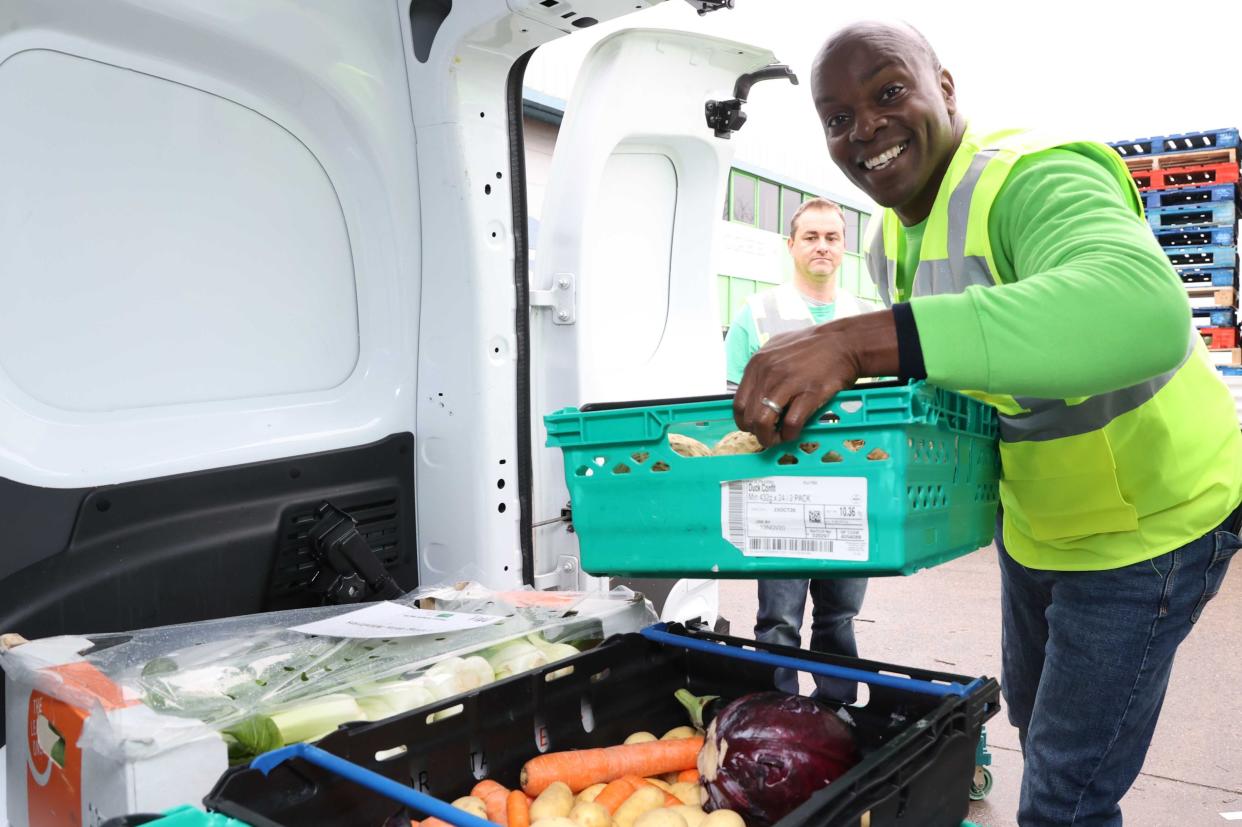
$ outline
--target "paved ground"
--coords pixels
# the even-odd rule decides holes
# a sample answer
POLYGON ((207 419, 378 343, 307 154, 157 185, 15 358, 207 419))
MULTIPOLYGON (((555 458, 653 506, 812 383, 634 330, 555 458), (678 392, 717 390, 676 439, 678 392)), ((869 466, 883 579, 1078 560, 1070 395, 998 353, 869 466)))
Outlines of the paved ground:
MULTIPOLYGON (((1230 824, 1222 813, 1242 812, 1242 575, 1236 563, 1218 597, 1209 607, 1179 653, 1162 717, 1142 774, 1122 804, 1127 827, 1193 827, 1230 824)), ((985 550, 913 577, 872 580, 857 630, 861 655, 877 660, 973 675, 1000 676, 999 577, 994 550, 985 550)), ((996 786, 986 801, 973 805, 970 817, 982 827, 1009 827, 1014 824, 1022 762, 1016 732, 1006 721, 1004 710, 987 725, 996 786)), ((721 581, 721 613, 731 621, 733 634, 751 638, 756 603, 753 581, 721 581)))

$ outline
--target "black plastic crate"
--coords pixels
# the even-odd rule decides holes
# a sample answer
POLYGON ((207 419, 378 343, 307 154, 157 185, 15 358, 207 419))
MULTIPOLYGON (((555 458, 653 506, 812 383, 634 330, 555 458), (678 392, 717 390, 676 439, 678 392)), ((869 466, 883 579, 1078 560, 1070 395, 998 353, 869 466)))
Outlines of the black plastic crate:
MULTIPOLYGON (((688 722, 673 693, 684 686, 694 693, 735 697, 772 688, 774 666, 653 641, 639 633, 618 636, 579 656, 382 722, 347 725, 318 743, 322 749, 447 802, 466 794, 480 778, 488 777, 515 788, 521 765, 539 752, 611 745, 639 730, 661 732, 688 722), (459 715, 429 723, 430 713, 461 704, 459 715), (573 674, 548 680, 570 663, 573 674)), ((778 827, 856 827, 868 810, 872 827, 959 827, 966 816, 981 727, 997 710, 999 691, 996 681, 808 652, 673 626, 669 631, 714 650, 716 642, 782 656, 861 670, 871 675, 867 705, 847 709, 856 722, 862 760, 845 775, 816 794, 779 823, 778 827), (943 696, 926 693, 926 683, 934 683, 943 696)), ((268 776, 247 766, 226 772, 205 802, 208 807, 260 827, 365 827, 403 824, 422 815, 299 758, 277 766, 268 776)))

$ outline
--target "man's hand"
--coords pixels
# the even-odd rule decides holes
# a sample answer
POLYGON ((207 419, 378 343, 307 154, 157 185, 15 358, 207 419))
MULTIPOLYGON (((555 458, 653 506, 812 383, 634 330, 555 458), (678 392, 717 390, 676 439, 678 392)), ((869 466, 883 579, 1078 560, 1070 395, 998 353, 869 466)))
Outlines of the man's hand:
POLYGON ((765 447, 796 439, 809 419, 830 399, 863 377, 897 375, 899 371, 896 327, 891 312, 886 310, 829 322, 800 331, 775 337, 750 359, 734 399, 734 416, 739 428, 754 434, 765 447))

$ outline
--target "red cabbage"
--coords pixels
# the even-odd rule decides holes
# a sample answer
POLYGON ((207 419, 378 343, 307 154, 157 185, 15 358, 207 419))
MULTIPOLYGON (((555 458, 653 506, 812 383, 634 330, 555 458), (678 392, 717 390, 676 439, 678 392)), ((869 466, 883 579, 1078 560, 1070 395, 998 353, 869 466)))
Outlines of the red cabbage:
POLYGON ((850 729, 833 711, 808 698, 779 692, 762 692, 738 698, 721 711, 711 723, 697 764, 706 796, 705 811, 727 808, 738 812, 750 827, 769 827, 807 800, 813 793, 840 777, 856 762, 856 746, 850 729))

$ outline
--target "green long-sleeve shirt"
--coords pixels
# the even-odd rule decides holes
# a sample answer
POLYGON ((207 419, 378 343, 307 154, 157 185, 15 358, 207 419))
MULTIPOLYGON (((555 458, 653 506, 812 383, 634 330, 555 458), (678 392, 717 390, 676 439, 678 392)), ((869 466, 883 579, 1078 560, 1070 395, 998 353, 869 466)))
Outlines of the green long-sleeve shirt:
MULTIPOLYGON (((1146 223, 1129 208, 1118 183, 1099 163, 1071 150, 1052 149, 1025 157, 1014 168, 996 198, 988 221, 993 253, 1003 286, 998 288, 971 287, 959 294, 918 297, 911 300, 929 380, 942 386, 1013 395, 1053 398, 1087 397, 1130 386, 1176 367, 1184 357, 1191 332, 1189 305, 1185 291, 1146 223)), ((899 279, 917 268, 917 244, 908 237, 906 249, 916 251, 899 265, 899 279)), ((921 235, 921 227, 908 229, 908 236, 921 235)))

